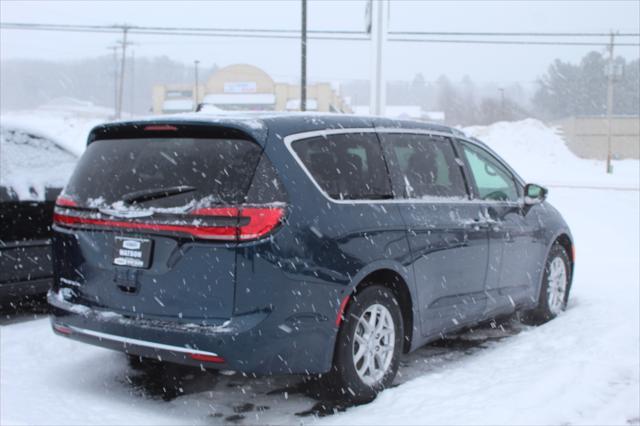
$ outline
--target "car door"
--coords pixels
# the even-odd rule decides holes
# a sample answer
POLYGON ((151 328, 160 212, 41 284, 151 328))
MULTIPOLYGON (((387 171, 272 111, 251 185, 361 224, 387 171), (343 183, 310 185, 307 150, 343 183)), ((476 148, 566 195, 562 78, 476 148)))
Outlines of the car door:
POLYGON ((381 133, 380 136, 388 161, 394 189, 401 215, 406 225, 412 256, 411 262, 416 282, 421 321, 421 329, 424 336, 431 336, 477 320, 482 314, 486 304, 484 290, 488 251, 487 229, 480 226, 480 207, 470 201, 463 175, 450 139, 445 137, 403 133, 381 133))
POLYGON ((483 206, 483 214, 488 224, 491 257, 490 266, 491 273, 498 273, 498 279, 492 277, 487 280, 487 291, 490 297, 487 307, 487 315, 511 310, 530 296, 533 285, 532 263, 538 258, 538 247, 535 243, 536 223, 526 215, 527 211, 522 202, 522 186, 508 168, 495 156, 487 150, 476 144, 460 141, 461 151, 469 171, 469 179, 472 184, 474 197, 483 206))

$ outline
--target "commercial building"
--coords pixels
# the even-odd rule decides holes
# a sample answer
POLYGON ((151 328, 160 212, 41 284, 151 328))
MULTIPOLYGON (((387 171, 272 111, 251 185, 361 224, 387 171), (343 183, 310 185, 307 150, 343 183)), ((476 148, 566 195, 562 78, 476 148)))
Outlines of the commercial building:
MULTIPOLYGON (((281 111, 297 111, 300 107, 300 85, 276 82, 265 72, 259 68, 245 64, 238 64, 221 68, 210 76, 205 85, 198 85, 197 93, 193 93, 196 85, 190 84, 156 85, 153 90, 153 113, 158 114, 163 114, 192 111, 199 102, 224 110, 281 111)), ((329 83, 315 83, 307 86, 307 95, 306 110, 322 112, 351 112, 350 108, 331 86, 329 83)))
MULTIPOLYGON (((578 116, 564 119, 553 123, 560 127, 571 151, 580 157, 584 158, 604 160, 607 158, 608 146, 608 120, 606 116, 578 116)), ((612 150, 613 158, 624 159, 640 159, 640 116, 615 116, 611 118, 612 150)))

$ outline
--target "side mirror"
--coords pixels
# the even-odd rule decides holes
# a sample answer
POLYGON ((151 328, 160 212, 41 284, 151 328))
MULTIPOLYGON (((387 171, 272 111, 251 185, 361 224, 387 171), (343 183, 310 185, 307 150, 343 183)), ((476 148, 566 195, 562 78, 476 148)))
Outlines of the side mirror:
POLYGON ((548 191, 547 189, 537 184, 530 183, 525 186, 524 191, 524 201, 525 205, 533 205, 542 203, 546 198, 548 191))

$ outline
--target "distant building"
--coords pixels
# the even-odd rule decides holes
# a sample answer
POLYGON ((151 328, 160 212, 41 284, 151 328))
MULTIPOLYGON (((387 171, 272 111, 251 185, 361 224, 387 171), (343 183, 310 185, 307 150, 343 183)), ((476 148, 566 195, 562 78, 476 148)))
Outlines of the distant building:
MULTIPOLYGON (((205 85, 200 85, 197 89, 197 102, 212 106, 222 110, 283 111, 297 111, 300 107, 300 85, 275 82, 266 72, 254 66, 243 64, 237 64, 222 68, 210 76, 205 85)), ((192 111, 195 109, 196 101, 193 84, 154 85, 153 94, 153 113, 158 114, 163 114, 192 111)), ((306 110, 322 112, 351 112, 349 106, 333 89, 329 83, 316 83, 307 86, 307 95, 306 110)))
MULTIPOLYGON (((606 116, 577 116, 568 118, 552 123, 560 127, 570 150, 580 157, 585 158, 606 160, 608 150, 608 120, 606 116)), ((615 159, 640 159, 640 116, 612 116, 612 153, 615 159)))
MULTIPOLYGON (((445 113, 441 111, 423 111, 421 106, 417 105, 386 105, 384 116, 389 118, 398 119, 406 119, 419 120, 439 123, 443 123, 445 120, 445 113)), ((369 105, 354 105, 352 107, 354 114, 365 115, 369 114, 369 105)))

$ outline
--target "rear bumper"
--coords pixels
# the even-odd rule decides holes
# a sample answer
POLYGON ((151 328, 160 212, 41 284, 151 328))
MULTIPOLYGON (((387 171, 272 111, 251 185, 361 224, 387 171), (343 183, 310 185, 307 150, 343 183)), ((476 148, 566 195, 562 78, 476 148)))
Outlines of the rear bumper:
POLYGON ((314 374, 327 372, 331 366, 336 330, 332 322, 319 317, 312 321, 301 321, 292 317, 284 320, 273 312, 262 311, 233 317, 228 320, 213 320, 200 324, 167 320, 134 318, 73 303, 67 300, 62 293, 49 291, 48 298, 52 313, 51 317, 52 327, 56 334, 76 340, 144 357, 182 364, 215 369, 227 369, 256 374, 314 374))

